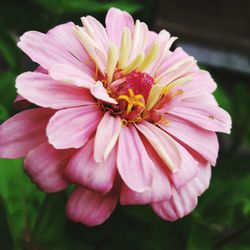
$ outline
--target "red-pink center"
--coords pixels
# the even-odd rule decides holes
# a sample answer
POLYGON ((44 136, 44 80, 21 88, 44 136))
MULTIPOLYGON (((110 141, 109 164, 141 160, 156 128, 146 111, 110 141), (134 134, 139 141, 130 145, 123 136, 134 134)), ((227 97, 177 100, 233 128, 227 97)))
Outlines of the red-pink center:
POLYGON ((103 107, 107 110, 111 111, 115 115, 120 115, 122 119, 124 119, 130 122, 134 122, 139 121, 143 119, 142 115, 145 109, 146 102, 150 91, 154 83, 153 79, 150 75, 146 73, 142 73, 138 71, 133 71, 125 76, 123 76, 120 78, 126 80, 120 84, 113 87, 108 87, 111 97, 115 99, 119 103, 115 105, 111 104, 103 103, 103 107))

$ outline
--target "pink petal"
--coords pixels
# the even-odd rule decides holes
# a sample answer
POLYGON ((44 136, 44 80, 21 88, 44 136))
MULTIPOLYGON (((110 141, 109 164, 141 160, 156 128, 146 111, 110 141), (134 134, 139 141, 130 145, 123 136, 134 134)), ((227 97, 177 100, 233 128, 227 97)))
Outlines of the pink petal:
POLYGON ((192 188, 187 185, 177 190, 177 189, 173 188, 172 193, 172 197, 167 201, 166 201, 159 203, 152 204, 152 207, 156 214, 160 217, 165 220, 172 221, 174 221, 183 217, 191 212, 196 207, 197 203, 197 196, 192 188))
POLYGON ((168 55, 170 46, 170 34, 166 30, 161 30, 158 35, 154 32, 150 31, 149 35, 148 44, 145 50, 146 54, 152 46, 154 42, 158 42, 160 46, 159 51, 155 59, 152 63, 151 66, 145 71, 148 73, 152 76, 154 76, 155 73, 162 64, 166 59, 166 55, 168 55))
POLYGON ((199 167, 199 172, 197 176, 187 184, 190 186, 192 186, 192 187, 195 192, 197 196, 199 196, 205 192, 209 186, 211 177, 211 168, 210 164, 203 164, 205 165, 200 164, 199 167))
POLYGON ((189 102, 183 102, 170 111, 168 111, 172 114, 191 122, 192 123, 197 125, 198 126, 207 130, 218 132, 230 133, 231 127, 231 123, 232 123, 230 115, 224 110, 221 108, 217 106, 209 104, 205 104, 195 101, 195 99, 192 103, 191 98, 190 98, 189 102))
MULTIPOLYGON (((181 158, 180 159, 180 167, 176 172, 172 172, 167 168, 166 164, 155 149, 153 145, 151 145, 150 140, 147 144, 147 150, 150 158, 153 162, 156 167, 161 169, 168 177, 176 188, 179 188, 186 184, 196 176, 197 176, 198 172, 198 164, 190 154, 178 143, 175 144, 177 152, 179 153, 181 158)), ((164 134, 161 134, 162 140, 166 139, 164 134)), ((174 146, 171 150, 175 150, 174 146)), ((170 148, 171 144, 167 146, 170 148)), ((173 155, 176 152, 172 152, 173 155)), ((165 146, 164 143, 163 146, 165 146)))
POLYGON ((171 172, 169 176, 176 188, 179 188, 186 184, 191 180, 196 177, 199 171, 198 167, 198 163, 188 151, 183 147, 179 144, 178 148, 180 153, 182 157, 182 165, 178 172, 172 173, 171 172))
POLYGON ((185 61, 185 62, 174 69, 173 69, 170 71, 163 72, 162 74, 158 76, 157 83, 159 83, 161 85, 165 86, 174 81, 182 77, 192 74, 192 68, 194 67, 195 63, 194 59, 190 57, 190 60, 185 61))
MULTIPOLYGON (((182 61, 186 60, 191 57, 182 49, 183 48, 178 47, 167 57, 159 68, 156 74, 157 77, 163 73, 172 66, 182 61)), ((192 65, 194 66, 190 69, 191 73, 193 71, 197 71, 198 69, 199 68, 195 65, 192 65)))
POLYGON ((118 116, 115 117, 110 114, 110 112, 106 112, 98 126, 95 138, 94 151, 94 158, 96 162, 103 162, 106 160, 116 143, 121 129, 121 118, 118 116))
POLYGON ((170 134, 175 138, 179 139, 184 145, 187 145, 193 149, 201 155, 208 161, 215 166, 219 148, 217 136, 215 133, 201 128, 192 123, 172 115, 168 114, 169 115, 165 115, 165 119, 168 121, 167 125, 159 124, 161 128, 170 134))
MULTIPOLYGON (((148 35, 147 44, 145 48, 145 54, 147 54, 148 53, 150 49, 153 45, 156 40, 161 41, 162 36, 161 31, 159 34, 153 31, 148 31, 148 35)), ((147 74, 148 72, 149 74, 152 75, 154 74, 150 72, 150 74, 149 72, 149 70, 146 70, 147 74)), ((164 35, 168 33, 168 32, 164 30, 164 32, 167 32, 164 35)), ((161 50, 161 45, 160 48, 161 50)))
POLYGON ((107 53, 109 42, 108 36, 106 30, 103 26, 98 20, 91 16, 87 16, 81 18, 84 28, 85 31, 105 54, 107 53))
POLYGON ((144 53, 145 51, 145 49, 148 43, 148 39, 149 33, 148 27, 144 22, 140 22, 138 19, 136 22, 137 27, 135 27, 134 33, 132 37, 132 46, 129 59, 129 62, 131 62, 137 57, 139 53, 144 53))
MULTIPOLYGON (((18 108, 19 109, 25 109, 31 107, 32 107, 32 103, 31 103, 25 99, 25 98, 20 95, 17 95, 16 99, 14 101, 14 107, 18 108)), ((47 75, 48 73, 48 71, 42 67, 40 66, 38 66, 35 71, 36 72, 42 73, 47 75)))
POLYGON ((84 106, 82 107, 78 107, 57 111, 53 117, 49 121, 47 128, 47 134, 49 141, 55 148, 60 149, 75 148, 79 148, 85 144, 89 139, 91 135, 95 132, 96 128, 102 117, 102 112, 95 106, 84 106))
POLYGON ((30 108, 32 108, 33 104, 28 101, 20 95, 17 95, 15 100, 14 101, 13 105, 14 107, 15 108, 20 110, 24 110, 30 108))
POLYGON ((170 182, 166 174, 162 170, 162 169, 157 166, 155 166, 155 174, 154 179, 152 185, 149 190, 147 190, 143 192, 136 192, 132 190, 124 183, 122 187, 120 198, 120 202, 122 205, 143 204, 148 204, 157 202, 161 202, 167 200, 171 197, 171 189, 170 182))
POLYGON ((79 60, 72 55, 68 50, 52 37, 49 35, 34 31, 30 31, 23 34, 20 38, 20 40, 17 45, 25 53, 35 62, 42 66, 42 67, 46 69, 50 69, 53 65, 58 64, 66 64, 73 65, 76 67, 81 68, 83 67, 79 60))
POLYGON ((17 95, 16 100, 15 98, 14 103, 21 101, 25 101, 25 98, 20 95, 17 95))
POLYGON ((93 155, 94 139, 92 139, 87 143, 74 155, 69 164, 66 170, 67 175, 70 179, 70 180, 79 185, 100 193, 106 193, 110 191, 113 186, 113 182, 116 174, 116 158, 117 154, 116 149, 113 149, 106 161, 101 163, 98 163, 94 161, 93 155))
POLYGON ((196 96, 190 98, 186 98, 186 95, 184 95, 185 97, 183 100, 183 105, 186 106, 200 106, 207 105, 214 106, 218 107, 219 106, 215 98, 212 94, 208 93, 207 94, 196 96))
POLYGON ((56 192, 60 191, 64 189, 68 186, 68 181, 65 179, 64 172, 68 162, 74 151, 72 150, 55 150, 52 146, 45 142, 29 152, 25 159, 24 166, 25 171, 31 178, 32 182, 38 185, 39 188, 45 192, 56 192))
POLYGON ((140 192, 145 191, 151 187, 153 180, 155 172, 155 168, 153 163, 149 157, 147 152, 136 130, 133 126, 125 127, 121 130, 118 143, 118 149, 117 164, 118 170, 123 180, 129 188, 135 191, 140 192))
POLYGON ((172 172, 176 172, 181 168, 182 164, 182 157, 179 151, 179 148, 177 142, 176 142, 168 135, 163 131, 154 125, 146 121, 136 124, 136 126, 139 130, 147 139, 166 165, 172 172))
POLYGON ((91 59, 95 64, 95 66, 99 68, 99 72, 105 75, 106 66, 107 60, 107 51, 105 51, 99 46, 101 45, 95 42, 87 32, 85 26, 84 28, 80 27, 77 26, 76 34, 80 42, 81 42, 91 58, 91 59))
POLYGON ((166 113, 168 112, 176 106, 183 100, 184 96, 182 88, 178 87, 176 87, 174 88, 162 98, 162 99, 155 107, 155 111, 159 113, 160 114, 166 113))
POLYGON ((31 72, 27 72, 18 76, 16 80, 16 84, 17 92, 21 95, 26 99, 33 103, 43 107, 50 107, 55 109, 59 109, 69 107, 73 107, 77 106, 91 104, 96 103, 88 91, 88 90, 71 85, 58 82, 54 80, 47 75, 41 73, 31 72))
POLYGON ((48 74, 48 71, 42 67, 40 66, 38 66, 35 71, 36 72, 43 73, 44 74, 48 74))
POLYGON ((211 167, 209 164, 201 165, 200 163, 199 170, 199 174, 187 184, 179 189, 173 188, 172 193, 172 197, 167 201, 159 203, 152 204, 152 207, 158 216, 165 220, 174 221, 188 214, 196 207, 197 203, 197 196, 201 195, 204 191, 208 188, 211 176, 211 167))
POLYGON ((134 22, 133 19, 130 14, 124 11, 122 11, 116 8, 110 8, 106 16, 106 20, 105 21, 106 25, 106 29, 108 34, 109 39, 116 44, 118 49, 119 49, 121 44, 122 34, 124 27, 128 27, 129 28, 131 33, 133 33, 134 26, 134 22))
POLYGON ((81 62, 81 69, 89 75, 94 75, 95 71, 95 66, 84 47, 83 47, 75 34, 76 25, 72 22, 69 22, 64 24, 59 25, 48 31, 47 35, 51 37, 71 54, 81 62))
POLYGON ((195 75, 192 81, 185 84, 182 87, 185 93, 185 98, 187 98, 204 95, 210 93, 212 93, 216 88, 217 87, 216 84, 209 73, 208 72, 203 70, 199 70, 195 75))
POLYGON ((0 156, 4 158, 16 158, 25 156, 29 151, 36 147, 43 142, 47 140, 45 132, 46 126, 50 118, 55 112, 49 109, 39 108, 35 108, 37 109, 27 110, 15 115, 3 123, 0 127, 0 156))
POLYGON ((103 195, 93 192, 83 188, 77 187, 72 193, 68 201, 67 206, 67 214, 70 219, 76 222, 80 222, 86 225, 91 226, 95 226, 101 224, 107 220, 110 216, 114 210, 117 204, 118 196, 114 190, 107 194, 103 195))
POLYGON ((54 65, 49 71, 49 75, 55 80, 67 83, 81 87, 87 88, 91 88, 95 83, 95 82, 94 78, 84 72, 84 71, 72 66, 63 64, 56 64, 58 65, 54 65))
POLYGON ((95 85, 91 87, 90 91, 91 93, 96 99, 104 101, 109 103, 116 104, 117 104, 117 100, 116 102, 115 99, 111 98, 108 93, 106 89, 103 87, 103 83, 99 81, 95 84, 95 85))

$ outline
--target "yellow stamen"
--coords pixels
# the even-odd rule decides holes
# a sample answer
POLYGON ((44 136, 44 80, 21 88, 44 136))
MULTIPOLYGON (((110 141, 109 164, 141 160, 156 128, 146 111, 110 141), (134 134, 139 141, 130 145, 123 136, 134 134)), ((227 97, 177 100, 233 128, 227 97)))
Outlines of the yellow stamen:
POLYGON ((130 96, 124 95, 120 95, 118 98, 118 100, 121 100, 122 99, 128 102, 127 109, 127 114, 129 114, 134 106, 139 106, 145 108, 144 99, 144 97, 140 94, 135 95, 132 89, 128 89, 129 93, 130 96))
POLYGON ((142 53, 140 54, 128 65, 122 70, 123 75, 125 75, 133 71, 134 70, 143 62, 144 58, 144 54, 142 53))
POLYGON ((127 64, 128 58, 130 54, 131 48, 131 35, 130 30, 126 27, 123 29, 122 38, 120 50, 119 61, 119 66, 122 70, 127 64))
POLYGON ((159 42, 155 42, 146 56, 144 60, 140 66, 139 65, 138 70, 142 72, 146 70, 149 67, 156 57, 159 51, 160 47, 159 42))
POLYGON ((110 44, 108 51, 107 68, 107 77, 108 83, 111 83, 113 79, 113 76, 118 59, 118 55, 116 45, 114 44, 110 44))

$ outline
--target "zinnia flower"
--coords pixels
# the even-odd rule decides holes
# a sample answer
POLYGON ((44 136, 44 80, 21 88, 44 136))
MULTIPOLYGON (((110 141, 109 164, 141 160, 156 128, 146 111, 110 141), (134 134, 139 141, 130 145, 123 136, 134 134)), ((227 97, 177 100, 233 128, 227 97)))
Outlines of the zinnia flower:
POLYGON ((67 214, 72 220, 93 226, 103 223, 112 213, 119 201, 121 205, 142 204, 149 204, 158 216, 166 220, 174 221, 190 213, 197 204, 197 199, 208 187, 211 175, 211 165, 215 165, 218 152, 218 144, 216 132, 230 133, 231 119, 227 112, 220 108, 211 93, 215 90, 216 84, 208 73, 197 66, 196 61, 180 48, 171 51, 170 47, 176 39, 163 29, 159 34, 149 30, 146 24, 138 20, 134 23, 132 17, 126 12, 111 7, 106 16, 106 28, 92 16, 82 17, 83 28, 71 22, 57 26, 45 34, 34 31, 27 32, 20 39, 18 45, 39 67, 34 72, 25 72, 17 77, 16 84, 18 95, 17 102, 24 101, 37 106, 15 115, 0 126, 0 156, 6 158, 25 157, 24 169, 34 183, 44 192, 57 192, 66 188, 70 184, 76 184, 67 204, 67 214))

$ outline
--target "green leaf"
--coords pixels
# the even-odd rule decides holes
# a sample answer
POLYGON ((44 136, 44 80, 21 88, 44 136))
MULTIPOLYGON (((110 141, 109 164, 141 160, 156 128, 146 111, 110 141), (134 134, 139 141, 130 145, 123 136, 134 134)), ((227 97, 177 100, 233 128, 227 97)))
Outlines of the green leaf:
POLYGON ((11 113, 11 111, 13 108, 13 102, 16 96, 15 81, 16 75, 15 73, 11 71, 6 71, 8 72, 0 72, 0 92, 5 94, 1 95, 0 106, 2 106, 1 111, 1 117, 7 116, 6 115, 7 113, 11 113))
POLYGON ((22 164, 22 160, 12 160, 0 159, 0 194, 3 198, 6 204, 8 218, 11 230, 12 235, 15 242, 26 241, 30 234, 30 229, 34 223, 34 219, 37 212, 37 207, 39 207, 42 197, 45 195, 37 189, 30 181, 26 175, 23 170, 22 164))
POLYGON ((0 55, 4 58, 6 62, 12 70, 18 72, 20 68, 20 53, 16 45, 16 42, 13 34, 11 34, 9 30, 5 27, 3 23, 0 20, 0 28, 1 32, 0 41, 0 55))
POLYGON ((248 86, 241 83, 237 83, 234 88, 233 95, 234 107, 234 111, 233 115, 238 119, 235 119, 235 121, 244 122, 247 114, 250 114, 249 106, 250 102, 249 93, 249 88, 248 86))
POLYGON ((239 148, 243 143, 246 145, 250 145, 250 121, 248 118, 250 115, 250 108, 249 110, 250 102, 249 93, 250 89, 248 85, 242 83, 238 83, 234 86, 233 91, 232 99, 233 105, 232 113, 233 123, 233 128, 232 132, 233 144, 234 142, 231 152, 235 151, 235 149, 239 148))
POLYGON ((33 0, 37 3, 41 5, 50 11, 57 14, 68 13, 88 13, 90 12, 95 13, 107 11, 109 8, 114 7, 120 8, 128 11, 132 13, 141 9, 142 5, 131 1, 127 1, 105 2, 101 2, 89 0, 70 0, 72 1, 64 0, 33 0))
POLYGON ((1 217, 0 224, 0 244, 3 248, 7 250, 8 248, 9 250, 13 249, 14 245, 14 244, 10 230, 9 226, 4 202, 0 196, 0 219, 1 217))
POLYGON ((187 250, 198 250, 202 249, 204 250, 208 250, 212 249, 211 232, 206 226, 198 224, 199 223, 193 223, 192 227, 190 228, 188 240, 187 245, 187 250))
POLYGON ((4 122, 8 117, 9 115, 8 110, 5 108, 6 107, 0 104, 0 123, 4 122))
POLYGON ((218 86, 215 92, 214 91, 214 95, 216 99, 221 107, 229 112, 233 111, 232 110, 232 104, 229 97, 228 96, 224 90, 221 86, 218 86))
POLYGON ((96 1, 91 1, 87 0, 81 1, 82 0, 66 1, 64 0, 62 4, 63 8, 68 11, 73 12, 77 12, 82 11, 86 13, 87 12, 102 12, 106 11, 110 8, 112 7, 116 7, 127 11, 131 13, 135 12, 141 9, 142 9, 142 5, 132 2, 127 1, 127 2, 118 1, 116 2, 108 2, 100 3, 96 1))
POLYGON ((243 214, 247 216, 250 215, 250 198, 246 197, 244 201, 243 202, 243 214))
POLYGON ((51 194, 47 194, 44 199, 43 203, 38 212, 33 230, 32 231, 32 239, 33 243, 53 244, 53 243, 58 241, 62 241, 62 235, 64 232, 66 218, 64 209, 65 205, 65 193, 61 192, 62 193, 51 194))

